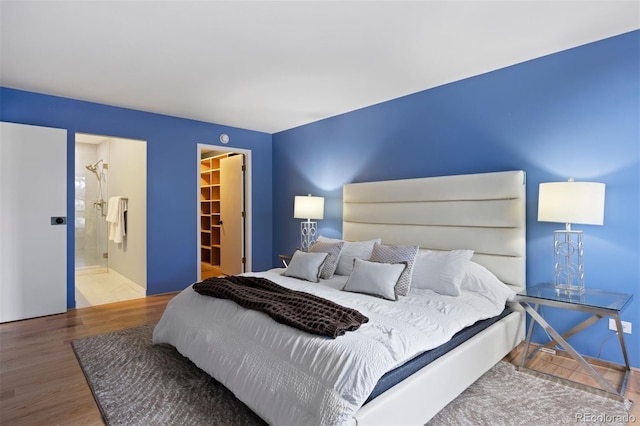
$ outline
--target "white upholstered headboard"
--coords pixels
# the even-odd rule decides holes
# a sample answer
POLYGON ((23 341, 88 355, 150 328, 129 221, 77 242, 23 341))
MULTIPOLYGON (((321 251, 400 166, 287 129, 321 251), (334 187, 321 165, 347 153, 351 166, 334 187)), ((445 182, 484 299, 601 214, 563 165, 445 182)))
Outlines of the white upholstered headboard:
POLYGON ((458 175, 348 184, 343 186, 343 239, 348 240, 366 240, 381 237, 384 244, 401 245, 418 245, 422 248, 438 250, 471 249, 475 252, 473 260, 485 266, 504 282, 520 289, 525 288, 526 262, 526 244, 525 171, 507 171, 502 172, 458 175))

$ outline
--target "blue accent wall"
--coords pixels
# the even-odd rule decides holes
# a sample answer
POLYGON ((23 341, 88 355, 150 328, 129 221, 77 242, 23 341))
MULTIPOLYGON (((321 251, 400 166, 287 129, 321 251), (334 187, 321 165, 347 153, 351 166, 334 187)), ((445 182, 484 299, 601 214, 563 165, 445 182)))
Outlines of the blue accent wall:
MULTIPOLYGON (((252 153, 252 262, 254 271, 271 268, 272 250, 272 135, 226 126, 51 96, 0 87, 0 117, 1 121, 68 129, 67 155, 68 167, 67 211, 68 223, 74 224, 74 187, 75 133, 80 132, 143 140, 147 142, 147 291, 149 295, 181 290, 197 279, 198 222, 198 205, 197 182, 199 170, 197 144, 220 145, 219 136, 223 132, 230 136, 230 142, 225 148, 249 149, 252 153)), ((74 227, 68 226, 68 261, 67 298, 69 307, 74 307, 74 227)))
MULTIPOLYGON (((542 182, 563 181, 570 177, 578 181, 593 181, 606 183, 605 226, 574 225, 574 229, 585 231, 586 286, 635 294, 631 304, 621 315, 622 320, 633 322, 633 334, 625 337, 632 366, 640 366, 640 30, 629 33, 442 86, 275 134, 273 140, 274 265, 278 253, 289 253, 299 245, 299 221, 293 218, 293 195, 311 194, 325 196, 325 219, 319 222, 319 233, 332 237, 340 237, 342 225, 342 185, 351 182, 521 169, 527 171, 527 284, 553 280, 553 231, 564 225, 537 222, 538 185, 542 182)), ((606 321, 601 321, 569 340, 581 353, 622 363, 617 337, 607 327, 606 321)), ((567 330, 584 319, 586 315, 544 308, 544 314, 559 331, 567 330)), ((547 340, 539 331, 535 337, 540 343, 547 340)))

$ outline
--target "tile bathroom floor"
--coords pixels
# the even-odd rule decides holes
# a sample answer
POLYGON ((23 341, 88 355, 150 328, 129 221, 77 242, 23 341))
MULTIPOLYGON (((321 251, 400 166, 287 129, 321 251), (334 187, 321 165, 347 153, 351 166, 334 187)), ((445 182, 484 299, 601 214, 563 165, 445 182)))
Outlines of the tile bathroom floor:
POLYGON ((130 280, 114 271, 106 268, 86 268, 76 270, 75 279, 75 288, 76 308, 81 308, 128 300, 136 299, 145 297, 145 290, 130 280))

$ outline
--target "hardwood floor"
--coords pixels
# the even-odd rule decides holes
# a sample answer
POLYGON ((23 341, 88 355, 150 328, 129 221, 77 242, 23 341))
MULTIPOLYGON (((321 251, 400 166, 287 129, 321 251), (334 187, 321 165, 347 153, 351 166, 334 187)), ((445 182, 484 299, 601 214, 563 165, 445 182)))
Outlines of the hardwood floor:
MULTIPOLYGON (((586 373, 578 363, 567 355, 563 354, 552 354, 539 351, 527 365, 533 369, 544 373, 561 377, 572 381, 584 384, 600 389, 596 380, 586 373)), ((625 397, 635 402, 630 413, 636 421, 628 424, 636 424, 640 419, 640 370, 633 367, 629 376, 625 393, 625 397)), ((604 365, 597 365, 597 361, 593 361, 592 366, 612 384, 616 389, 620 389, 624 376, 624 372, 604 365)), ((515 365, 519 365, 523 344, 513 350, 505 359, 515 365)), ((531 347, 529 353, 534 349, 531 347)))
MULTIPOLYGON (((128 301, 74 310, 62 314, 14 322, 0 325, 0 425, 102 425, 103 420, 69 342, 75 339, 158 322, 167 303, 176 293, 171 293, 128 301)), ((566 358, 542 353, 537 368, 549 368, 574 380, 586 380, 566 358)), ((631 410, 637 421, 640 417, 640 370, 634 369, 631 375, 625 396, 637 402, 631 410)), ((619 372, 602 370, 612 381, 619 372)), ((505 359, 515 363, 518 348, 505 359)))
POLYGON ((0 325, 0 425, 100 425, 104 423, 70 344, 71 340, 157 322, 161 316, 167 303, 176 294, 172 293, 128 301, 72 310, 62 314, 14 322, 0 325))

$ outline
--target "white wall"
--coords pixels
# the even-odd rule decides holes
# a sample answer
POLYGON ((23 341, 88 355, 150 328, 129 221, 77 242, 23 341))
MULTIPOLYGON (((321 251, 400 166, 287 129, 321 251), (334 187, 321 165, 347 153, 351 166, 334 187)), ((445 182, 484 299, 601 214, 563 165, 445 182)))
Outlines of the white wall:
POLYGON ((109 144, 109 197, 116 196, 128 197, 127 228, 123 243, 119 244, 109 241, 109 267, 145 289, 147 281, 146 246, 147 237, 146 230, 146 193, 147 167, 146 142, 128 139, 110 139, 109 144))

